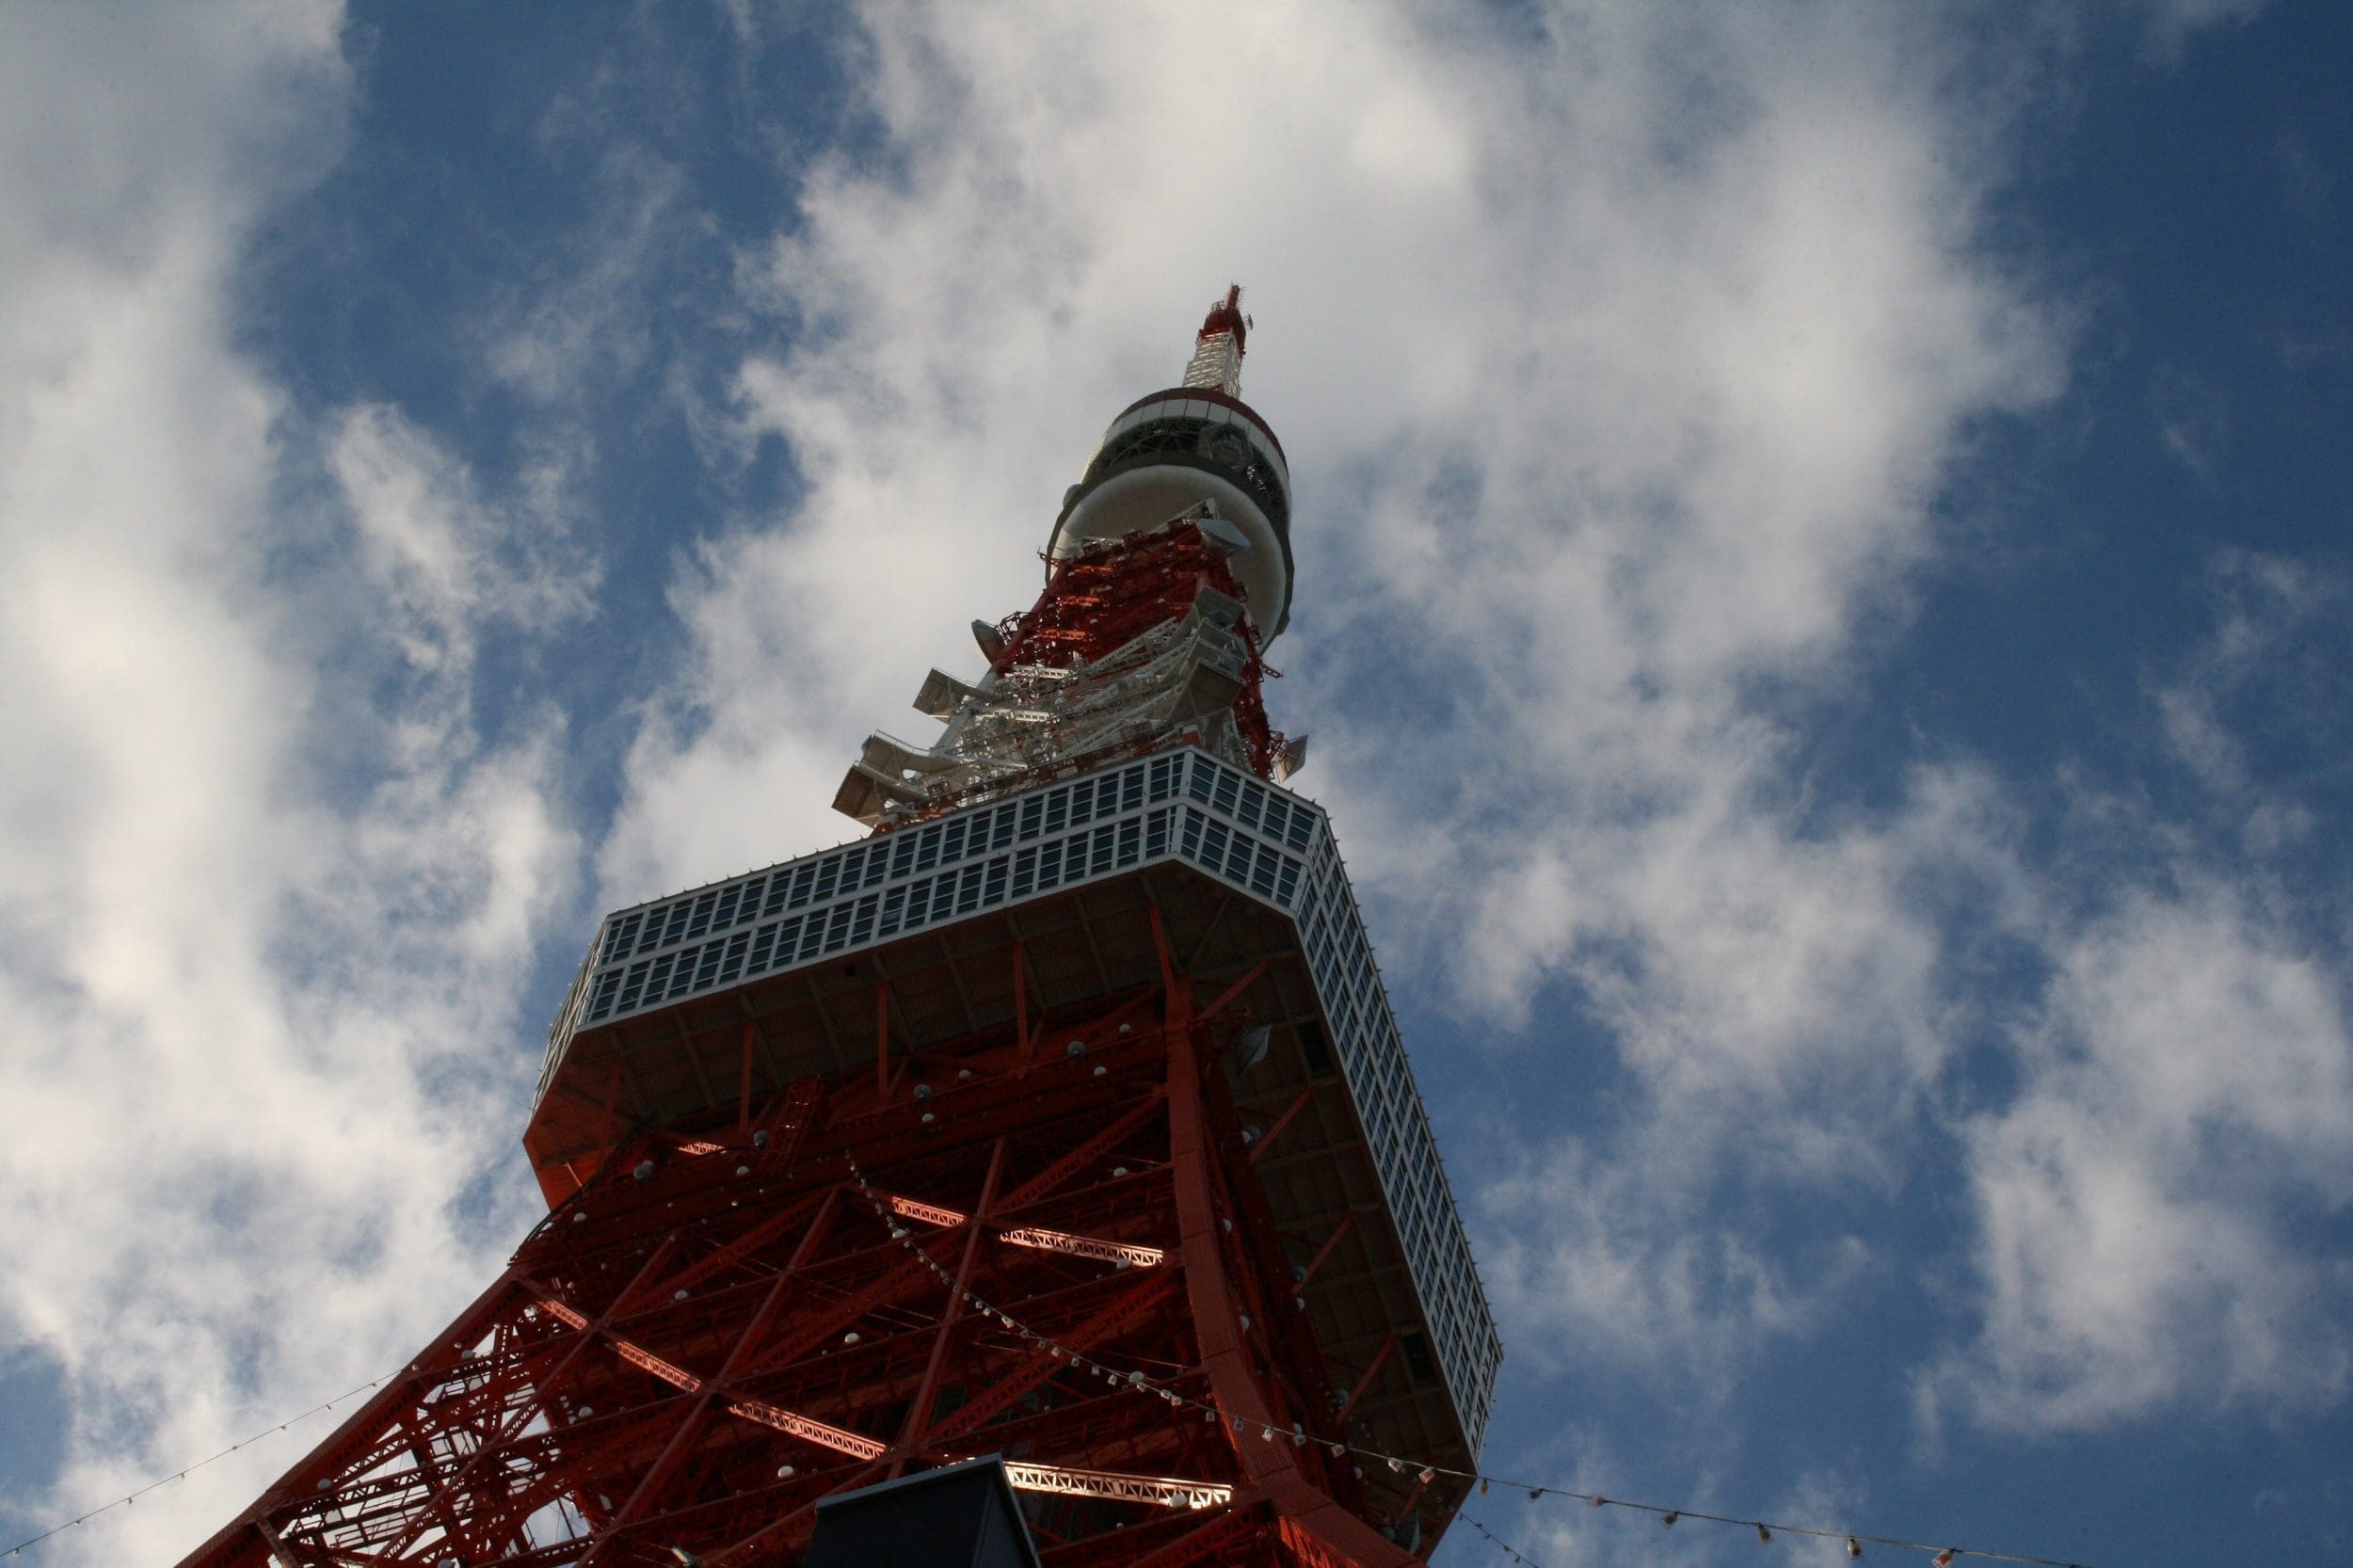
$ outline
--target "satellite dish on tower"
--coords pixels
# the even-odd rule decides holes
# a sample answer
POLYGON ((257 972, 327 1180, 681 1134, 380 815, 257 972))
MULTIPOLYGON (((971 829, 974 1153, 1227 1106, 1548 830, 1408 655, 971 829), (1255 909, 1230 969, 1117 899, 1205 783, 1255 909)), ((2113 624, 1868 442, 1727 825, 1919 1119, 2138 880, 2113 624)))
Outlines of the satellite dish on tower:
POLYGON ((992 667, 1000 661, 1005 652, 1006 645, 1004 638, 995 626, 984 620, 976 618, 971 623, 971 632, 979 649, 992 667))

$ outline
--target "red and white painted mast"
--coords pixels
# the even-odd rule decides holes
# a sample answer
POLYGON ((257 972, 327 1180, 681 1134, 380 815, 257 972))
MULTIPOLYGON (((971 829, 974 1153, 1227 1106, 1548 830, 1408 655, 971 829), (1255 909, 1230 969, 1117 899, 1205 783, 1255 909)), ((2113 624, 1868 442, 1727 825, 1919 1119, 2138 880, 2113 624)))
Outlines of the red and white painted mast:
POLYGON ((1304 760, 1305 740, 1273 732, 1263 710, 1264 648, 1287 622, 1290 600, 1289 480, 1281 447, 1267 422, 1238 396, 1248 327, 1237 284, 1208 311, 1181 384, 1137 400, 1114 418, 1064 504, 1047 542, 1048 587, 1029 612, 973 628, 988 667, 969 681, 935 669, 914 699, 917 710, 945 725, 937 739, 919 743, 878 732, 869 738, 837 792, 836 808, 877 827, 893 827, 1119 757, 1192 744, 1266 777, 1288 777, 1304 760))

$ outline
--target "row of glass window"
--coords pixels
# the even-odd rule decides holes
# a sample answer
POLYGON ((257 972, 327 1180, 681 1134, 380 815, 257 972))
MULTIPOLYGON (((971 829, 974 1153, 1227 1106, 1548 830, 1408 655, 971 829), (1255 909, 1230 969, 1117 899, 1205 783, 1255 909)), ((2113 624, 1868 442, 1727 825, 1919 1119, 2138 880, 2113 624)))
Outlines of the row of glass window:
MULTIPOLYGON (((1170 854, 1176 808, 1160 808, 857 896, 849 872, 828 879, 840 903, 630 961, 625 948, 601 961, 593 975, 578 1024, 588 1025, 682 1000, 692 995, 1048 890, 1080 879, 1107 874, 1170 854)), ((1179 854, 1268 901, 1289 906, 1304 874, 1304 864, 1267 842, 1191 807, 1185 807, 1179 854)), ((1174 795, 1177 756, 1148 760, 1166 768, 1138 765, 1049 792, 1058 799, 1016 798, 971 818, 1026 823, 1025 805, 1040 805, 1039 821, 1141 805, 1156 790, 1174 795)), ((811 863, 776 869, 696 896, 732 895, 735 909, 758 910, 760 885, 770 888, 768 911, 784 908, 776 894, 808 880, 811 863)), ((1286 807, 1282 825, 1315 821, 1309 808, 1286 807)), ((947 840, 969 846, 995 842, 977 829, 947 840)), ((616 931, 636 915, 616 917, 616 931)))
POLYGON ((1264 832, 1266 836, 1302 854, 1307 850, 1321 812, 1302 802, 1289 799, 1257 778, 1196 753, 1186 789, 1190 797, 1205 805, 1211 805, 1248 828, 1264 832))
POLYGON ((600 966, 733 928, 1039 839, 1176 795, 1185 753, 1158 755, 1113 772, 1106 772, 777 867, 651 906, 616 914, 608 920, 597 960, 600 966))
POLYGON ((1166 853, 1172 808, 1163 808, 1142 818, 1113 823, 857 898, 830 908, 774 921, 700 945, 603 969, 595 981, 584 1021, 590 1024, 770 972, 1060 887, 1065 883, 1125 869, 1166 853))
POLYGON ((1300 913, 1303 943, 1358 1106, 1459 1416, 1475 1448, 1489 1414, 1501 1347, 1402 1048, 1382 991, 1362 922, 1333 851, 1320 856, 1300 913))
POLYGON ((1288 535, 1289 505, 1287 474, 1268 456, 1257 451, 1240 430, 1225 423, 1203 418, 1161 417, 1149 419, 1107 437, 1082 474, 1081 485, 1092 486, 1123 468, 1146 465, 1156 458, 1173 456, 1204 459, 1255 500, 1280 535, 1288 535))

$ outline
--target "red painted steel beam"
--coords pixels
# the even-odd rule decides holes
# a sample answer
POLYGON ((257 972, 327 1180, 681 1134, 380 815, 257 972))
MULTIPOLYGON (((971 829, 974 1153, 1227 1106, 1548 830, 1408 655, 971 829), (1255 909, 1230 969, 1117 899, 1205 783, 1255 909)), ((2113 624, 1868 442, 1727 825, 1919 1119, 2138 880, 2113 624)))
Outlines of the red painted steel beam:
MULTIPOLYGON (((1061 1361, 1061 1351, 1042 1349, 1032 1352, 1019 1365, 998 1377, 986 1392, 936 1423, 929 1437, 932 1444, 944 1444, 978 1430, 1000 1413, 1016 1403, 1053 1375, 1061 1361)), ((1174 1276, 1162 1274, 1118 1299, 1082 1324, 1056 1337, 1065 1350, 1080 1353, 1089 1352, 1162 1305, 1175 1288, 1174 1276)))
POLYGON ((1385 1363, 1398 1345, 1400 1337, 1394 1331, 1387 1335, 1338 1413, 1337 1419, 1343 1423, 1360 1401, 1385 1363))
POLYGON ((741 1078, 739 1099, 738 1128, 741 1135, 748 1136, 750 1130, 752 1073, 757 1034, 756 1022, 747 1016, 743 1027, 741 1078))
POLYGON ((1025 968, 1023 942, 1016 936, 1012 945, 1012 963, 1015 1009, 1016 1037, 1019 1049, 1019 1059, 1025 1066, 1033 1057, 1035 1045, 1029 1027, 1028 987, 1025 968))
POLYGON ((1309 1085, 1299 1093, 1270 1128, 1263 1133, 1251 1147, 1246 1157, 1254 1166, 1257 1161, 1313 1099, 1315 1093, 1314 1085, 1309 1085))
POLYGON ((892 1448, 891 1478, 903 1474, 909 1455, 931 1424, 931 1410, 938 1392, 940 1372, 960 1320, 984 1238, 984 1225, 994 1205, 1005 1161, 1006 1141, 1001 1137, 995 1141, 986 1176, 951 1288, 948 1292, 925 1369, 892 1448))
MULTIPOLYGON (((1236 1313, 1235 1293, 1227 1285, 1209 1167, 1213 1157, 1206 1133, 1190 991, 1179 984, 1156 906, 1150 920, 1164 975, 1168 976, 1166 1030, 1172 1155, 1176 1169, 1186 1276, 1207 1369, 1219 1405, 1230 1417, 1261 1430, 1279 1425, 1247 1355, 1236 1313)), ((1245 1471, 1284 1516, 1321 1538, 1335 1552, 1368 1568, 1401 1568, 1417 1560, 1318 1491, 1299 1468, 1291 1445, 1278 1441, 1237 1442, 1245 1471)))
POLYGON ((1311 1259, 1297 1282, 1297 1290, 1303 1292, 1327 1260, 1339 1242, 1353 1227, 1356 1214, 1353 1209, 1344 1215, 1311 1259))
POLYGON ((1222 1075, 1208 1070, 1193 984, 1163 950, 1161 982, 1073 1019, 1029 1018, 1032 1045, 1065 1029, 1090 1044, 1082 1062, 1045 1053, 1024 1069, 1000 1033, 925 1047, 923 1065, 988 1064, 924 1102, 877 1103, 866 1064, 783 1087, 762 1106, 740 1091, 731 1110, 632 1135, 600 1159, 603 1169, 525 1240, 510 1271, 417 1361, 192 1561, 217 1568, 436 1560, 631 1568, 681 1544, 716 1568, 788 1561, 808 1536, 816 1498, 904 1467, 1005 1446, 1051 1469, 1143 1474, 1241 1488, 1228 1526, 1162 1518, 1150 1503, 1046 1503, 1049 1568, 1222 1561, 1277 1568, 1333 1562, 1395 1568, 1409 1562, 1331 1493, 1318 1450, 1236 1434, 1147 1391, 1085 1375, 1059 1354, 1075 1352, 1269 1424, 1329 1432, 1320 1371, 1298 1361, 1289 1317, 1242 1334, 1238 1316, 1290 1275, 1243 1160, 1222 1075), (873 1187, 970 1220, 955 1229, 893 1239, 851 1189, 851 1160, 873 1187), (990 1244, 1007 1225, 1161 1250, 1163 1267, 1124 1270, 1091 1256, 990 1244), (1061 1351, 965 1307, 910 1245, 1061 1351), (569 1544, 532 1538, 562 1502, 589 1534, 569 1544), (768 1145, 745 1148, 746 1125, 775 1133, 768 1145))
POLYGON ((1200 1009, 1198 1016, 1203 1022, 1213 1017, 1242 994, 1267 971, 1271 965, 1262 959, 1225 988, 1208 1007, 1200 1009))

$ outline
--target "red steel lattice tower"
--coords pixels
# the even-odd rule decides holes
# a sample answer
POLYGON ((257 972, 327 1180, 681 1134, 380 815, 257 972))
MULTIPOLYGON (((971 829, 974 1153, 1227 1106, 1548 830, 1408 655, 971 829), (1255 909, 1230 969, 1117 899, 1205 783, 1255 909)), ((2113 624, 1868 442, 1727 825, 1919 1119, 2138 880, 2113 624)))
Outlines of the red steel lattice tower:
POLYGON ((1121 412, 1055 520, 1043 594, 1028 612, 973 629, 987 667, 972 681, 932 670, 915 705, 944 727, 930 744, 870 737, 834 803, 875 829, 869 839, 610 915, 556 1021, 525 1144, 551 1208, 497 1281, 344 1426, 190 1559, 189 1565, 794 1563, 808 1542, 819 1498, 969 1456, 1002 1454, 1048 1568, 1207 1562, 1400 1568, 1425 1556, 1459 1505, 1487 1416, 1501 1352, 1324 813, 1282 786, 1305 750, 1270 728, 1259 690, 1290 604, 1289 478, 1272 428, 1237 395, 1247 326, 1235 288, 1210 310, 1182 382, 1121 412))

